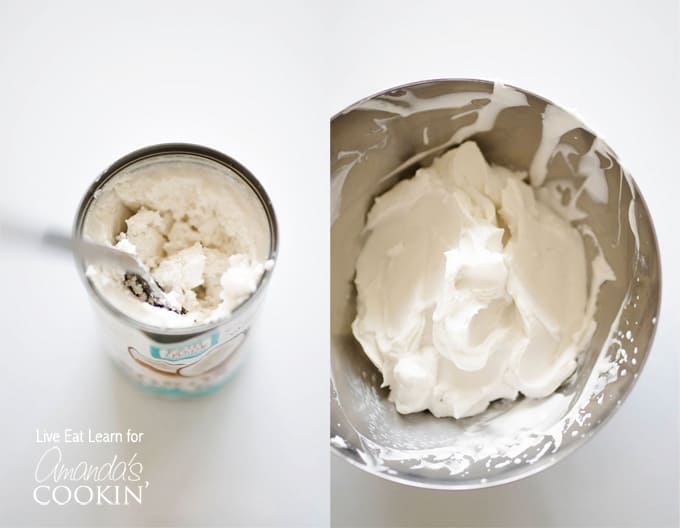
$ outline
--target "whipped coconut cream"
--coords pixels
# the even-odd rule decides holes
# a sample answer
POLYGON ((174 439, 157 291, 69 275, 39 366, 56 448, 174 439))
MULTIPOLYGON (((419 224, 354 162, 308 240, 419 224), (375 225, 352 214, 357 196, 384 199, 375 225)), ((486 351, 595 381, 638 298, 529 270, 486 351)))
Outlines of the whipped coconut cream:
POLYGON ((488 165, 475 143, 469 141, 435 159, 430 167, 419 169, 413 178, 404 180, 377 198, 366 219, 366 238, 356 264, 357 314, 351 329, 366 353, 383 375, 383 386, 390 386, 390 397, 401 414, 429 410, 436 416, 467 417, 484 411, 492 401, 501 398, 515 399, 520 393, 532 399, 551 395, 575 370, 578 357, 595 330, 593 315, 600 282, 588 284, 588 266, 582 234, 525 181, 528 174, 488 165))
POLYGON ((83 233, 87 237, 137 255, 174 302, 183 308, 182 314, 143 302, 126 284, 122 271, 104 266, 88 266, 87 274, 101 294, 119 310, 137 320, 159 327, 186 327, 214 321, 226 317, 255 291, 262 275, 273 264, 268 261, 268 229, 264 210, 250 189, 234 176, 224 174, 208 163, 177 159, 162 163, 142 163, 117 175, 98 192, 86 216, 83 233))

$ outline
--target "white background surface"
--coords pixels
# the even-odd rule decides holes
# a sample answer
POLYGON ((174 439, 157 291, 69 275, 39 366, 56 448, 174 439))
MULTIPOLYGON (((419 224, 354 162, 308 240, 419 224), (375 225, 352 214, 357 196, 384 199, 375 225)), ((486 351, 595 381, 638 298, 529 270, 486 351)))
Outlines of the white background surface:
POLYGON ((412 489, 379 480, 332 457, 332 520, 336 526, 648 526, 678 526, 678 364, 676 359, 680 337, 680 244, 676 220, 680 186, 677 174, 678 130, 677 80, 678 14, 677 1, 610 1, 512 2, 341 2, 334 10, 331 53, 337 66, 331 74, 332 84, 343 87, 331 92, 331 114, 366 96, 403 83, 432 78, 465 77, 500 80, 532 91, 576 112, 614 148, 637 181, 653 216, 661 248, 664 277, 662 313, 653 351, 635 389, 614 418, 587 445, 550 470, 521 482, 483 491, 445 493, 412 489))
POLYGON ((79 200, 95 177, 117 158, 141 146, 168 141, 196 142, 230 154, 250 169, 265 186, 275 206, 281 231, 280 256, 257 327, 246 344, 251 357, 237 378, 220 393, 195 401, 163 401, 140 393, 110 367, 99 342, 88 300, 70 259, 2 245, 0 263, 4 283, 1 323, 3 367, 0 377, 0 525, 122 526, 127 525, 259 525, 324 526, 329 512, 327 424, 328 408, 328 262, 327 205, 328 113, 322 105, 319 66, 324 57, 308 50, 323 34, 318 8, 259 2, 0 2, 0 209, 4 215, 20 213, 36 225, 70 227, 79 200), (142 446, 62 446, 65 462, 102 464, 115 454, 124 459, 137 451, 149 484, 140 507, 40 507, 32 501, 33 471, 46 446, 35 444, 35 430, 60 431, 66 428, 124 432, 129 428, 146 433, 142 446))

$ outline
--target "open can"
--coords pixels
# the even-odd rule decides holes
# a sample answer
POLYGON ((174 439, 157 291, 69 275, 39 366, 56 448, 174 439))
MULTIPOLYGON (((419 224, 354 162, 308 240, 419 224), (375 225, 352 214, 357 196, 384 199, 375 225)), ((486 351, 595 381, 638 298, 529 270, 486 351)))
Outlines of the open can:
POLYGON ((76 254, 76 264, 94 307, 106 348, 114 360, 130 378, 147 391, 172 396, 190 396, 210 393, 221 387, 231 378, 242 362, 241 348, 260 306, 276 260, 278 239, 276 218, 272 204, 263 187, 247 169, 230 157, 212 149, 192 144, 174 143, 146 147, 125 156, 114 163, 91 185, 79 206, 73 229, 73 238, 82 239, 88 213, 105 186, 119 175, 130 174, 158 164, 195 164, 203 170, 210 170, 243 186, 248 194, 252 193, 253 201, 262 208, 263 223, 268 230, 268 253, 264 270, 254 292, 225 317, 210 322, 176 328, 157 327, 136 319, 122 311, 103 295, 86 272, 88 263, 76 254))

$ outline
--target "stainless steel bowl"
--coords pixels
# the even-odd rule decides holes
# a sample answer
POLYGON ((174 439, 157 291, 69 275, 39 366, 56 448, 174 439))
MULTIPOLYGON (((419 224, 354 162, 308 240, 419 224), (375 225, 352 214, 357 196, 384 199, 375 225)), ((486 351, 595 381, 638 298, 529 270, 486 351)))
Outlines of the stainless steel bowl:
POLYGON ((572 114, 525 90, 480 80, 432 80, 394 88, 356 103, 333 117, 331 127, 331 443, 334 453, 372 474, 406 484, 428 488, 465 489, 485 487, 520 479, 551 466, 585 442, 617 410, 639 376, 652 343, 660 301, 660 273, 657 243, 650 215, 635 183, 619 162, 615 153, 572 114), (582 352, 578 369, 551 397, 540 400, 497 401, 481 415, 459 420, 435 418, 428 413, 401 416, 387 399, 387 389, 381 389, 382 376, 364 354, 349 327, 355 315, 356 294, 353 280, 366 214, 376 197, 438 155, 467 139, 476 140, 488 161, 519 171, 540 165, 547 171, 546 186, 566 183, 576 190, 589 186, 586 171, 600 174, 599 197, 588 189, 578 194, 577 206, 589 214, 577 223, 594 232, 617 279, 602 285, 596 315, 597 329, 587 349, 582 352))

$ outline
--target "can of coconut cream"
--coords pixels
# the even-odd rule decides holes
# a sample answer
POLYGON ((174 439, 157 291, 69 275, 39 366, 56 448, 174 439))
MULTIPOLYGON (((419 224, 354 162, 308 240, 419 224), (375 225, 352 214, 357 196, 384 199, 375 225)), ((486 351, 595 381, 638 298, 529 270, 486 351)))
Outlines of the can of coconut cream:
POLYGON ((276 217, 270 200, 262 186, 248 170, 229 156, 203 146, 175 143, 142 148, 118 160, 93 183, 80 203, 74 225, 73 237, 89 239, 135 253, 165 291, 182 307, 180 312, 151 304, 126 282, 125 270, 89 263, 76 254, 77 268, 92 301, 105 347, 122 370, 145 390, 170 396, 200 395, 212 392, 226 383, 242 362, 242 345, 261 304, 276 261, 278 238, 276 217))

